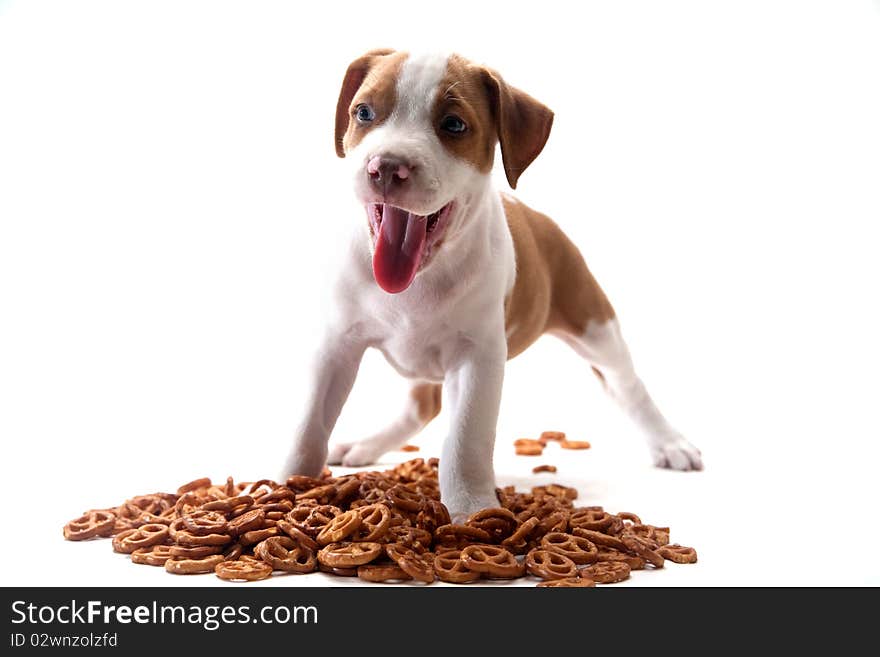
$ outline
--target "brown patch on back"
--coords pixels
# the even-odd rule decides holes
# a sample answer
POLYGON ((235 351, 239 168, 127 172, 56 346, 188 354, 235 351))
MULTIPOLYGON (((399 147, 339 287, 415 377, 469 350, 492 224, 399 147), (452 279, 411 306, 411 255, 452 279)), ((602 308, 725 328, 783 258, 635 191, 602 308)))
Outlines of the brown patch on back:
POLYGON ((409 53, 384 50, 370 52, 353 62, 349 67, 342 85, 337 106, 336 131, 337 153, 342 156, 357 145, 371 129, 383 123, 393 111, 397 98, 397 83, 403 65, 409 53), (361 124, 354 116, 354 109, 361 103, 369 105, 375 113, 375 119, 367 124, 361 124))
POLYGON ((518 200, 502 195, 502 201, 510 231, 513 238, 516 257, 516 283, 506 303, 506 328, 508 335, 508 359, 518 355, 544 332, 557 331, 582 336, 589 321, 605 322, 615 316, 613 308, 591 273, 578 249, 550 218, 530 208, 518 200))
POLYGON ((493 168, 497 129, 485 82, 485 69, 472 63, 458 55, 451 55, 447 63, 446 74, 440 83, 434 108, 433 123, 437 135, 443 145, 454 155, 470 163, 480 172, 487 173, 493 168), (460 135, 450 134, 440 129, 442 119, 448 114, 453 114, 462 119, 467 126, 467 131, 460 135))
POLYGON ((417 416, 422 423, 426 424, 435 418, 441 410, 442 384, 426 383, 422 383, 412 387, 410 391, 410 397, 415 401, 416 405, 417 416))

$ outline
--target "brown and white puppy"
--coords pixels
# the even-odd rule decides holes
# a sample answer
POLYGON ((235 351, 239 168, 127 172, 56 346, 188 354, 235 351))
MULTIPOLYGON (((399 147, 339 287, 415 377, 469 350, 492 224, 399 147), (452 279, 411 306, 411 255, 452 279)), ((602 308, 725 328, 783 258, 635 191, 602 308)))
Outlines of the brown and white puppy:
POLYGON ((505 363, 547 332, 558 336, 588 361, 608 392, 644 433, 656 465, 682 470, 702 469, 700 452, 666 422, 635 372, 612 307, 585 264, 580 252, 552 220, 493 188, 490 174, 498 142, 510 187, 545 147, 554 114, 532 97, 506 84, 496 72, 457 56, 375 50, 355 60, 346 71, 336 109, 336 153, 352 164, 354 191, 366 212, 335 287, 334 312, 316 357, 311 395, 283 474, 318 474, 327 461, 353 466, 374 462, 382 453, 400 446, 440 412, 441 385, 451 404, 451 427, 440 457, 441 498, 456 518, 497 504, 492 457, 505 363), (336 444, 328 454, 329 436, 354 382, 362 355, 368 347, 378 348, 397 371, 414 382, 403 415, 386 430, 359 443, 336 444))

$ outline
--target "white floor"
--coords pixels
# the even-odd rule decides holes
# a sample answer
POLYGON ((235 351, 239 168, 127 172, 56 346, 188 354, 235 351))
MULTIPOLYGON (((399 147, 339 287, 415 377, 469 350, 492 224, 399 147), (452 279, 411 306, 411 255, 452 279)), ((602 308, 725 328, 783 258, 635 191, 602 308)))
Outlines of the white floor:
MULTIPOLYGON (((550 445, 542 457, 513 457, 511 444, 499 440, 497 460, 499 482, 524 488, 553 480, 579 487, 579 504, 602 504, 612 511, 632 510, 647 522, 672 527, 672 541, 697 548, 700 562, 695 565, 668 564, 664 570, 635 572, 630 580, 617 586, 719 586, 880 585, 880 572, 875 562, 866 558, 876 543, 877 529, 868 516, 857 513, 858 499, 839 499, 835 509, 823 502, 829 492, 822 489, 822 478, 797 470, 782 472, 754 468, 748 472, 728 454, 706 453, 708 468, 704 473, 681 473, 657 470, 642 464, 635 453, 605 449, 601 440, 592 450, 572 452, 550 445), (559 469, 557 475, 533 475, 530 468, 539 463, 555 463, 559 469)), ((97 481, 66 493, 63 500, 43 511, 40 522, 29 521, 27 543, 2 542, 3 559, 14 559, 23 567, 7 569, 3 584, 12 586, 79 585, 110 586, 231 586, 212 575, 184 577, 166 574, 162 568, 132 565, 127 557, 113 553, 108 540, 73 543, 62 540, 60 529, 73 507, 96 505, 144 490, 101 491, 102 483, 97 481), (27 564, 42 564, 42 568, 29 568, 27 564), (29 557, 20 560, 25 549, 29 557)), ((247 586, 370 586, 355 578, 340 578, 319 573, 299 576, 279 576, 247 586)), ((484 583, 479 585, 534 586, 535 580, 525 579, 519 581, 484 583)), ((388 460, 403 460, 412 454, 393 453, 388 460)))

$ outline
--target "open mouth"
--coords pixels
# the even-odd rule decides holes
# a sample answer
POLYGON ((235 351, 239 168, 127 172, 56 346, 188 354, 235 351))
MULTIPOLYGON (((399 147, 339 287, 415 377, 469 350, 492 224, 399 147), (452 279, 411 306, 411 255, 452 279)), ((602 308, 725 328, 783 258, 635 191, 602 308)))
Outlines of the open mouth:
POLYGON ((382 289, 390 293, 401 293, 410 286, 429 249, 430 243, 434 242, 444 227, 452 207, 451 203, 428 215, 419 215, 391 205, 374 203, 367 205, 367 212, 370 225, 370 231, 375 243, 373 266, 374 277, 382 289))

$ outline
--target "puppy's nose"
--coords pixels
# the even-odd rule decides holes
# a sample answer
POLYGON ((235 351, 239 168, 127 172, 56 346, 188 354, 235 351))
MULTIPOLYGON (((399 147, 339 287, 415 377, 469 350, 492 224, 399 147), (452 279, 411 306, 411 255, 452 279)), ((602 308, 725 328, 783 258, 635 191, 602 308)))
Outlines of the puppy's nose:
POLYGON ((413 168, 410 164, 399 158, 391 156, 374 156, 368 162, 366 168, 367 174, 372 185, 377 188, 385 192, 389 191, 393 188, 399 186, 410 177, 413 168))

